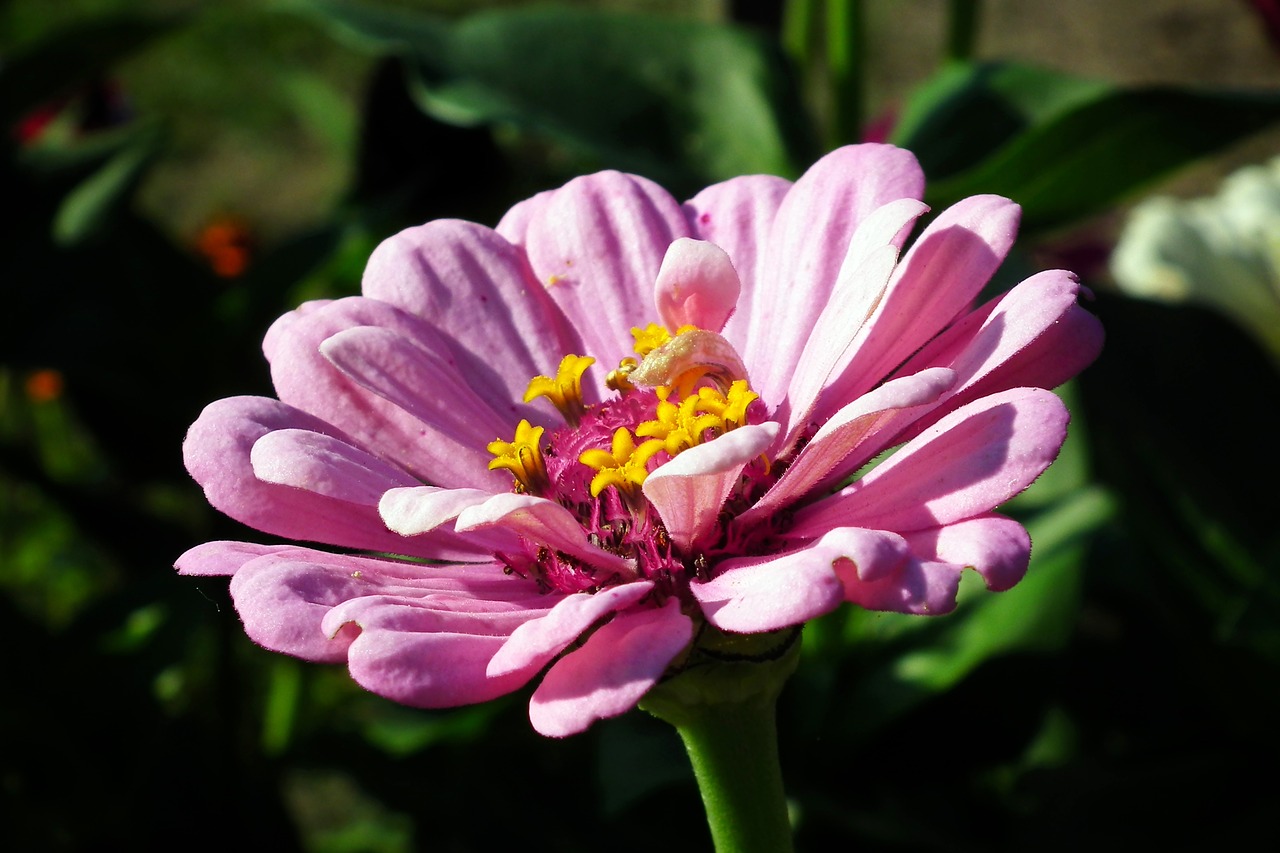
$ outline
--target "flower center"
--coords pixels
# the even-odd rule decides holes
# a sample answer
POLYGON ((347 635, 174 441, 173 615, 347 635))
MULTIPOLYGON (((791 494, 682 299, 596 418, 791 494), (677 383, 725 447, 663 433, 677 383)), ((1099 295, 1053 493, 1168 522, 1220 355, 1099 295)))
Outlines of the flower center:
MULTIPOLYGON (((554 377, 534 376, 523 399, 549 398, 568 423, 544 437, 544 429, 521 420, 511 441, 496 440, 487 445, 494 458, 488 467, 512 472, 515 491, 554 500, 577 517, 587 540, 599 548, 634 560, 639 575, 655 581, 656 593, 662 597, 685 594, 689 580, 702 574, 729 548, 726 524, 772 484, 769 459, 762 456, 747 465, 720 513, 718 527, 697 553, 686 553, 673 542, 656 508, 647 499, 642 488, 649 473, 678 455, 744 425, 763 421, 767 412, 746 378, 746 371, 734 348, 721 335, 691 326, 682 327, 673 335, 660 325, 632 329, 637 358, 625 358, 605 382, 617 395, 597 405, 584 405, 580 380, 595 359, 573 354, 564 357, 554 377)), ((598 571, 580 559, 531 545, 526 555, 502 555, 511 571, 535 579, 546 588, 567 592, 592 591, 620 579, 613 571, 598 571)), ((743 542, 734 542, 732 549, 742 555, 743 542)))

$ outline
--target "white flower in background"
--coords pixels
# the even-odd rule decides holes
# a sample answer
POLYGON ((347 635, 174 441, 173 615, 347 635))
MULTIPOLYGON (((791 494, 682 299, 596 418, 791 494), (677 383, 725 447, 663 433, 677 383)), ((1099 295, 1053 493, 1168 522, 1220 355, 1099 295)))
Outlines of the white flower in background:
POLYGON ((1228 176, 1215 196, 1184 201, 1163 197, 1153 197, 1134 208, 1111 260, 1111 272, 1122 290, 1131 295, 1162 300, 1196 302, 1219 310, 1252 334, 1280 360, 1280 157, 1267 164, 1248 166, 1228 176))

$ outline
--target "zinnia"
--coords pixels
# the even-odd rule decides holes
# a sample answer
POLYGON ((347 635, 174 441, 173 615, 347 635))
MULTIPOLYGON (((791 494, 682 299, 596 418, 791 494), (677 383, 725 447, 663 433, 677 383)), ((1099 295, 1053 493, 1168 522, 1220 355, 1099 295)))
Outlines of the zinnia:
POLYGON ((743 176, 708 188, 683 205, 645 178, 610 171, 584 177, 516 205, 494 230, 464 221, 435 221, 387 239, 370 258, 360 297, 308 303, 274 323, 263 344, 280 400, 240 396, 211 404, 191 428, 184 449, 187 467, 216 508, 267 534, 345 548, 342 554, 292 545, 210 542, 183 554, 177 567, 188 575, 231 575, 231 593, 248 635, 266 648, 315 661, 346 661, 355 680, 370 690, 408 705, 446 708, 512 692, 543 672, 529 704, 532 724, 543 735, 564 736, 633 707, 663 676, 678 672, 707 624, 729 633, 771 632, 801 624, 846 602, 876 610, 938 615, 954 607, 960 572, 974 567, 994 591, 1014 586, 1027 569, 1031 542, 1020 524, 992 510, 1033 482, 1061 449, 1069 415, 1051 389, 1087 366, 1101 348, 1101 327, 1076 301, 1080 284, 1069 271, 1041 272, 976 311, 971 305, 1014 241, 1020 208, 1002 197, 971 197, 942 212, 898 258, 923 205, 923 174, 911 153, 886 145, 860 145, 829 153, 795 183, 771 176, 743 176))

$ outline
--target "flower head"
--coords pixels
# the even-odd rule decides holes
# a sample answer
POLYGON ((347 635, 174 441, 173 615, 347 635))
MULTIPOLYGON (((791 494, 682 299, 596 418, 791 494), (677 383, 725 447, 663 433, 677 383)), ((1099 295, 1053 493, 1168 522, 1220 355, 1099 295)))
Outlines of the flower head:
POLYGON ((1031 543, 1021 525, 992 511, 1031 483, 1054 459, 1066 434, 1067 411, 1049 390, 1088 365, 1102 345, 1099 325, 1076 304, 1079 282, 1067 271, 1043 272, 975 311, 973 302, 1012 244, 1020 210, 1002 197, 972 197, 941 213, 903 253, 914 220, 924 213, 922 173, 910 153, 886 145, 861 145, 828 154, 795 183, 754 175, 711 186, 683 205, 644 178, 610 172, 583 177, 517 205, 494 230, 461 221, 431 222, 391 237, 371 256, 361 297, 307 304, 277 321, 264 341, 279 399, 232 398, 207 407, 184 445, 188 468, 217 508, 269 534, 343 548, 345 552, 215 541, 192 549, 177 564, 188 575, 232 575, 231 593, 250 637, 268 648, 317 661, 344 661, 366 688, 409 705, 442 707, 488 700, 542 676, 529 704, 533 726, 546 735, 566 735, 632 707, 659 679, 680 669, 703 630, 758 634, 791 628, 848 602, 872 609, 935 615, 953 608, 960 573, 971 566, 996 590, 1012 587, 1026 570, 1031 543), (858 478, 866 463, 898 444, 900 449, 858 478))

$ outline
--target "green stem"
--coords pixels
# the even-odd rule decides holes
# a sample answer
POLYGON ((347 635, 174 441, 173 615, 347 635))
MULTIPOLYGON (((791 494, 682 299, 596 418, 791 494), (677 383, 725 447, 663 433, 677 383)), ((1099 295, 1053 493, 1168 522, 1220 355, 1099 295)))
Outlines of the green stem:
POLYGON ((786 853, 793 848, 778 755, 774 697, 757 697, 747 701, 707 707, 707 712, 687 720, 677 728, 689 754, 704 803, 716 853, 786 853))
POLYGON ((974 54, 977 32, 980 0, 950 0, 946 59, 950 61, 962 61, 970 59, 974 54))
POLYGON ((865 30, 861 0, 827 0, 826 55, 831 97, 830 134, 830 148, 859 140, 863 115, 863 75, 865 30))

